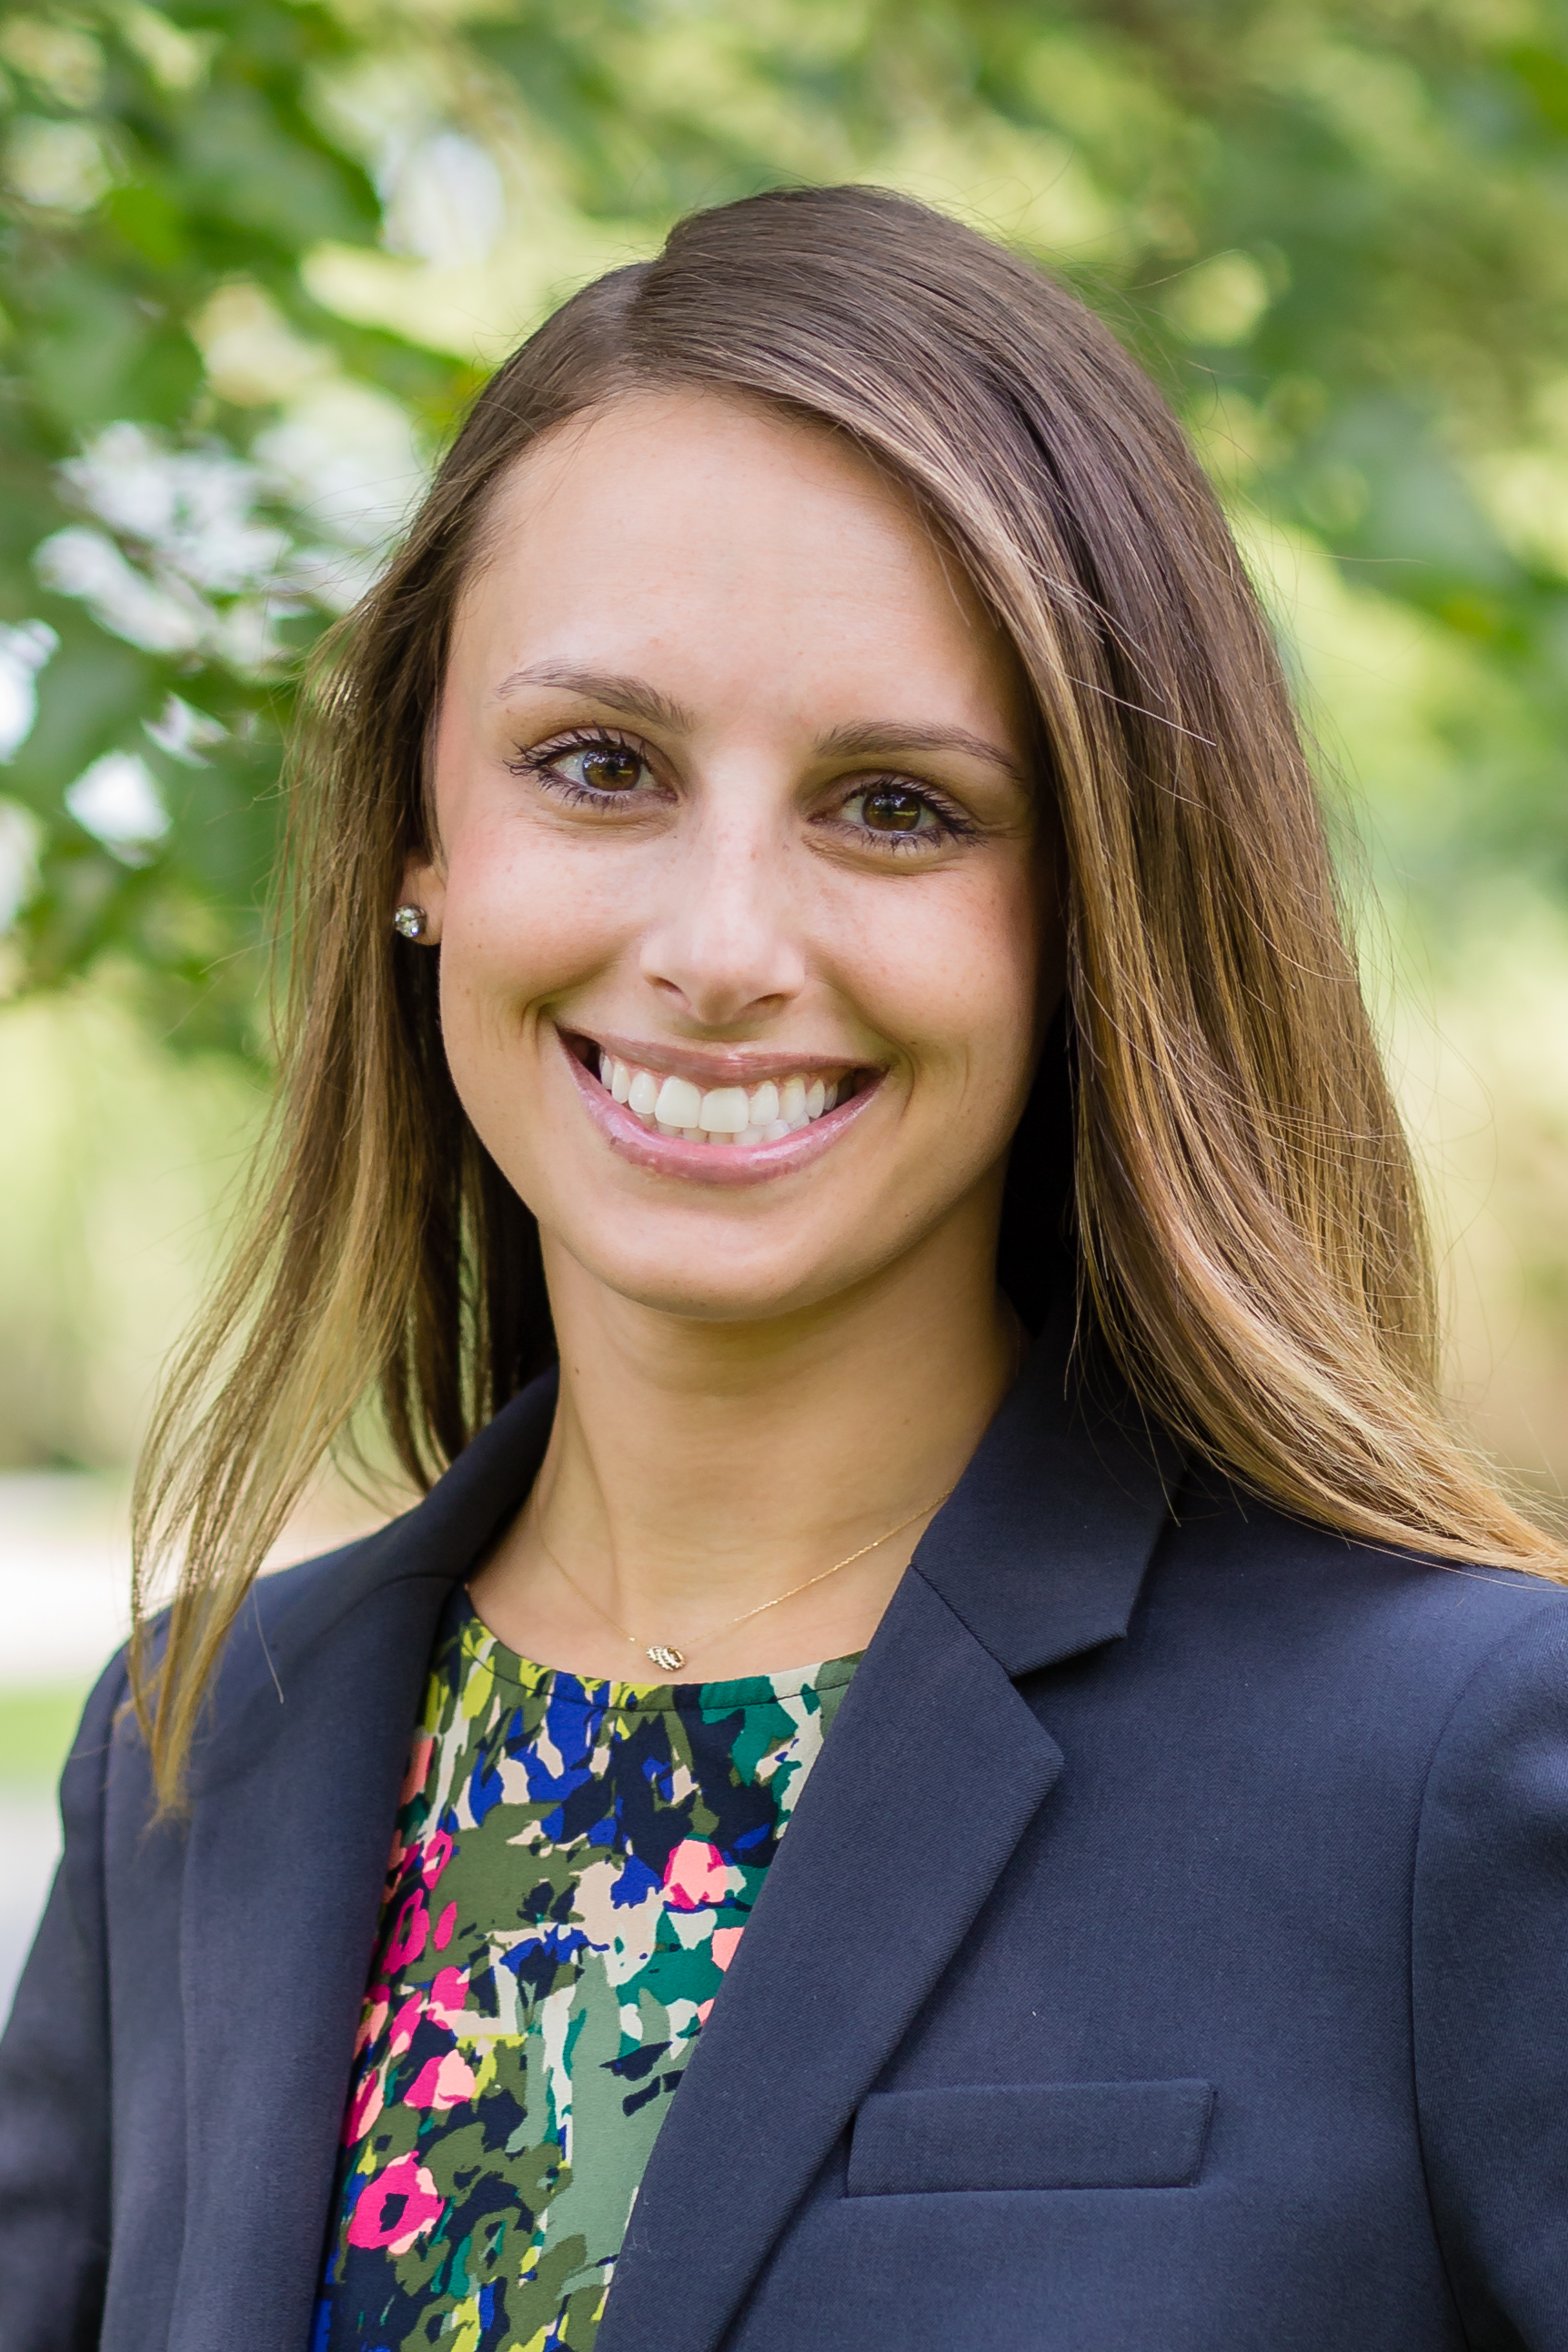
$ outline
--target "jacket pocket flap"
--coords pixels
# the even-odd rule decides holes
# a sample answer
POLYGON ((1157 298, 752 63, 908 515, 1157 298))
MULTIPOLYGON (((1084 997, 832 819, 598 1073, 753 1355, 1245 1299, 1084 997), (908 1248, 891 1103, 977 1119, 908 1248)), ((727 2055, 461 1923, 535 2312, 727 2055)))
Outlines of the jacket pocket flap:
POLYGON ((1199 2080, 952 2086, 871 2095, 855 2116, 847 2185, 851 2196, 943 2191, 1184 2186, 1196 2178, 1215 2097, 1211 2084, 1199 2080))

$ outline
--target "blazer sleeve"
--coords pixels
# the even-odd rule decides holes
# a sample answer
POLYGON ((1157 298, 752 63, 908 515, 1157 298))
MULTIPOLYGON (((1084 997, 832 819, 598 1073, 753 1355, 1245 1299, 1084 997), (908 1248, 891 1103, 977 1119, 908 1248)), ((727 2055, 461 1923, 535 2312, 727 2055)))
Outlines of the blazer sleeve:
POLYGON ((99 2343, 109 2244, 110 2066, 103 1870, 105 1801, 113 1721, 128 1685, 122 1657, 103 1674, 88 1704, 60 1785, 65 1851, 0 2045, 0 2344, 6 2352, 89 2352, 99 2343))
POLYGON ((1433 2214, 1468 2342, 1487 2352, 1568 2352, 1568 1601, 1553 1595, 1472 1674, 1438 1741, 1428 1777, 1415 1853, 1412 1961, 1416 2091, 1433 2214))

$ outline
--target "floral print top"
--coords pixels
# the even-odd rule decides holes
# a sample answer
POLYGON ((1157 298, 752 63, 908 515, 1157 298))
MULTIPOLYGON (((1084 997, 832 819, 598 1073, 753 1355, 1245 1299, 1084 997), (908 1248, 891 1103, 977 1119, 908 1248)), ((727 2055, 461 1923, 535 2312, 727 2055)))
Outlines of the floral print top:
POLYGON ((359 2033, 312 2352, 584 2352, 593 2342, 637 2188, 684 2065, 733 1957, 767 1868, 855 1667, 850 1657, 791 1674, 675 1687, 585 1680, 528 1664, 489 1633, 460 1591, 443 1621, 397 1818, 377 1950, 359 2033))

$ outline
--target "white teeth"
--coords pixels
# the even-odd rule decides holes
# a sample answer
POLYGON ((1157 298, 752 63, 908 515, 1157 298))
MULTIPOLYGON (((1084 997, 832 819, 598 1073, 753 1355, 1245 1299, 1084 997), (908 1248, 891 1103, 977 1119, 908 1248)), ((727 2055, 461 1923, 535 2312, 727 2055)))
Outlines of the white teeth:
POLYGON ((640 1069, 600 1050, 595 1061, 601 1084, 646 1125, 665 1136, 713 1146, 749 1146, 779 1140, 809 1126, 850 1094, 848 1078, 831 1082, 798 1074, 778 1082, 768 1080, 749 1090, 739 1086, 702 1089, 688 1079, 640 1069))
POLYGON ((671 1075, 662 1080, 655 1107, 655 1117, 661 1125, 680 1128, 700 1127, 702 1098, 700 1089, 690 1081, 671 1075))
POLYGON ((703 1130, 715 1135, 737 1135, 749 1125, 748 1098, 744 1088, 733 1087, 708 1092, 701 1097, 699 1122, 703 1130))

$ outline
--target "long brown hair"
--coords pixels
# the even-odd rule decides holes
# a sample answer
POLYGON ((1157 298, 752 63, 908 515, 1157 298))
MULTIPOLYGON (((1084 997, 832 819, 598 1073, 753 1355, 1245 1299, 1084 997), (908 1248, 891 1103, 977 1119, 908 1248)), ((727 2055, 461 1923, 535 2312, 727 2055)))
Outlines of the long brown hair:
POLYGON ((1363 1539, 1560 1575, 1563 1557, 1460 1443, 1441 1403, 1434 1275, 1415 1171, 1368 1023, 1310 774, 1273 643, 1213 495, 1161 395, 1106 329, 1061 285, 956 223, 889 193, 842 187, 768 194, 684 220, 656 260, 615 271, 574 297, 510 359, 477 399, 395 562, 323 655, 297 761, 279 1119, 256 1222, 168 1385, 144 1459, 137 1512, 139 1606, 150 1566, 184 1549, 161 1669, 140 1649, 135 1685, 165 1799, 174 1800, 209 1671, 252 1577, 311 1473, 371 1400, 414 1482, 425 1486, 553 1349, 535 1225, 468 1128, 440 1046, 433 956, 400 948, 388 925, 405 858, 427 841, 425 755, 459 589, 479 553, 496 483, 542 432, 639 387, 698 386, 763 402, 844 434, 908 488, 952 547, 1025 667, 1037 702, 1045 774, 1067 840, 1077 1244, 1086 1309, 1148 1412, 1276 1504, 1363 1539))

